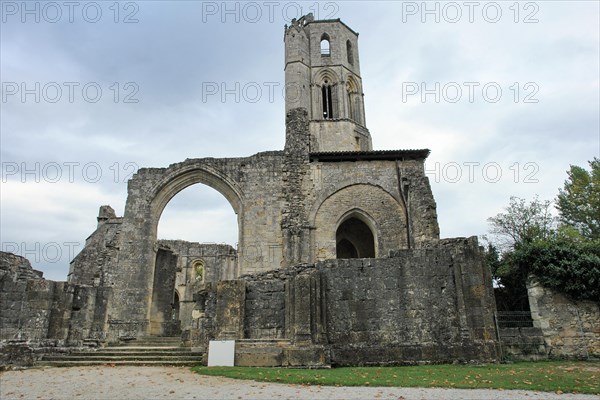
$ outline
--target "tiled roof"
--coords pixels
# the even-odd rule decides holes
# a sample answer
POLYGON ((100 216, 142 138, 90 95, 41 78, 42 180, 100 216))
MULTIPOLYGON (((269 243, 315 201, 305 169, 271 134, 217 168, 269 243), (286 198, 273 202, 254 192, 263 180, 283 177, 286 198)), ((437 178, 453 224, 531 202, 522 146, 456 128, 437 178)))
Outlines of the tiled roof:
POLYGON ((320 152, 310 153, 310 160, 313 161, 327 162, 346 161, 362 161, 385 160, 423 160, 427 158, 430 153, 430 149, 409 149, 407 150, 388 150, 366 151, 350 151, 328 152, 320 152))

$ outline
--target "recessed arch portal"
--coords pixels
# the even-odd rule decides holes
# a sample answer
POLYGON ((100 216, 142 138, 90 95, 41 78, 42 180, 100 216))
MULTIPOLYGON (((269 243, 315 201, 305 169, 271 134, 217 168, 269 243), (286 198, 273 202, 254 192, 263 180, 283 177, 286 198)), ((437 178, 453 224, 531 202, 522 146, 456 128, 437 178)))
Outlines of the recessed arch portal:
MULTIPOLYGON (((380 186, 366 183, 360 183, 348 184, 340 183, 340 187, 324 193, 316 202, 309 218, 314 228, 311 259, 317 261, 337 258, 338 243, 345 239, 352 243, 351 237, 338 237, 339 229, 345 221, 353 218, 357 219, 366 225, 372 234, 373 250, 368 252, 363 248, 361 256, 355 245, 358 257, 369 257, 372 253, 374 257, 387 254, 392 250, 408 248, 406 240, 406 223, 404 210, 399 200, 380 186)), ((341 246, 349 249, 348 244, 344 241, 341 246)), ((354 222, 354 228, 358 227, 358 222, 354 222)), ((369 236, 365 233, 362 237, 369 236)))

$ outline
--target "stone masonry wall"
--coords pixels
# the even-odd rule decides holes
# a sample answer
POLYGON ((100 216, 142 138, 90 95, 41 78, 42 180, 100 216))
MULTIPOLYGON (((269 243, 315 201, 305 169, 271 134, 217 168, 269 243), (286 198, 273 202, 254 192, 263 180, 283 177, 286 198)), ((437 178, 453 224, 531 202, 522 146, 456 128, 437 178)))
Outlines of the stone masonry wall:
POLYGON ((98 228, 86 239, 85 248, 70 262, 70 271, 68 277, 69 282, 75 284, 94 286, 103 286, 116 279, 109 274, 117 269, 118 255, 120 246, 119 239, 120 230, 122 223, 122 218, 117 218, 114 214, 114 210, 108 206, 101 206, 98 220, 98 228))
POLYGON ((369 213, 381 231, 375 233, 379 239, 379 256, 386 256, 390 250, 412 248, 430 240, 439 238, 439 227, 437 221, 436 206, 428 179, 424 174, 423 160, 406 160, 402 161, 382 160, 375 161, 313 162, 309 165, 310 171, 303 185, 306 206, 308 207, 311 224, 315 229, 313 245, 315 249, 311 262, 332 257, 335 253, 335 232, 341 216, 355 208, 369 213), (333 213, 325 210, 332 207, 328 203, 341 204, 333 213))
POLYGON ((420 249, 397 251, 390 258, 334 260, 244 276, 242 280, 207 286, 199 298, 198 308, 203 312, 202 326, 210 327, 210 335, 197 334, 204 339, 286 339, 296 346, 327 346, 332 365, 370 365, 399 364, 419 362, 488 361, 498 358, 495 325, 493 319, 494 302, 490 276, 475 238, 435 241, 420 249))
POLYGON ((165 249, 159 248, 157 252, 155 269, 154 274, 154 283, 152 293, 152 297, 150 327, 150 334, 158 336, 175 336, 180 327, 178 325, 179 320, 174 318, 175 306, 175 281, 177 273, 177 256, 170 251, 165 249))
POLYGON ((64 320, 63 309, 70 309, 69 305, 72 300, 72 294, 64 282, 54 282, 43 279, 41 272, 32 269, 28 259, 9 253, 0 252, 0 339, 17 339, 38 341, 47 338, 49 331, 59 335, 58 339, 66 339, 66 332, 62 329, 64 320))
POLYGON ((156 253, 156 232, 161 212, 171 198, 186 187, 196 183, 206 184, 221 192, 229 201, 238 216, 239 229, 238 264, 233 276, 239 276, 240 270, 256 271, 281 265, 283 261, 283 239, 281 233, 281 211, 283 207, 283 195, 281 189, 282 169, 282 152, 259 153, 252 157, 232 159, 193 159, 165 168, 141 168, 129 182, 128 197, 120 235, 119 267, 111 271, 111 275, 127 276, 127 280, 114 280, 106 283, 113 287, 114 300, 110 306, 111 325, 118 325, 141 335, 146 333, 151 315, 149 300, 152 295, 154 268, 156 253))
POLYGON ((319 265, 324 277, 327 302, 327 333, 332 352, 331 357, 333 363, 344 365, 393 364, 426 360, 440 362, 479 360, 492 360, 497 358, 496 332, 493 318, 494 302, 490 277, 475 238, 432 241, 426 248, 394 252, 390 258, 373 260, 369 259, 325 261, 319 265))
POLYGON ((102 288, 45 280, 40 272, 32 269, 28 259, 8 253, 0 252, 0 340, 20 340, 37 343, 46 339, 52 339, 66 345, 80 345, 86 339, 104 340, 107 320, 107 306, 111 292, 110 288, 102 288))
MULTIPOLYGON (((221 192, 229 201, 238 216, 239 236, 236 270, 225 278, 234 278, 247 273, 255 273, 328 258, 335 254, 335 230, 343 213, 364 207, 377 228, 378 255, 385 256, 392 250, 412 247, 421 242, 438 238, 439 232, 433 197, 423 170, 423 160, 363 161, 348 163, 310 161, 308 117, 306 109, 293 109, 287 115, 285 151, 260 153, 246 158, 192 159, 164 168, 141 168, 129 182, 127 203, 124 216, 119 222, 118 235, 109 228, 100 227, 91 238, 91 244, 75 262, 76 267, 86 262, 87 267, 78 269, 82 274, 81 283, 96 282, 99 274, 104 285, 111 288, 113 297, 109 306, 109 325, 142 335, 148 331, 152 310, 150 306, 154 284, 154 269, 157 247, 156 231, 161 213, 169 200, 181 190, 195 183, 206 184, 221 192), (325 211, 324 204, 335 205, 335 197, 347 190, 345 196, 349 201, 333 215, 325 211), (113 248, 118 248, 118 263, 112 253, 113 248), (99 260, 104 257, 103 265, 99 260), (95 263, 98 267, 88 266, 95 263)), ((113 339, 117 330, 110 328, 109 333, 113 339)))
MULTIPOLYGON (((176 257, 177 265, 174 272, 174 290, 178 293, 179 303, 179 318, 181 330, 185 331, 197 327, 197 317, 194 318, 195 295, 205 283, 231 279, 236 276, 237 266, 237 252, 232 246, 225 244, 199 243, 176 240, 158 240, 158 248, 172 252, 176 257)), ((155 273, 155 284, 157 279, 157 274, 155 273)))
POLYGON ((545 340, 548 357, 555 358, 600 359, 600 304, 590 301, 574 301, 551 289, 543 287, 533 279, 528 284, 528 291, 531 314, 534 322, 534 326, 541 329, 545 340))

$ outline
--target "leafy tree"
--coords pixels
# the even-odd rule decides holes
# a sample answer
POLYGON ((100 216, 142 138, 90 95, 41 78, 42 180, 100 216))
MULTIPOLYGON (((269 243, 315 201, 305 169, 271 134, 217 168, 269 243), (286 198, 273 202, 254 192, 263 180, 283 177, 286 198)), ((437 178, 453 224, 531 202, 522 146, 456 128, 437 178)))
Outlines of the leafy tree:
POLYGON ((540 201, 537 196, 529 203, 524 199, 513 196, 511 196, 509 206, 505 208, 506 212, 497 214, 496 216, 487 219, 491 226, 490 231, 497 239, 497 244, 503 252, 509 251, 517 244, 524 242, 531 242, 538 239, 545 239, 554 233, 555 222, 555 218, 551 213, 551 201, 540 201))
POLYGON ((520 268, 512 261, 513 252, 506 252, 501 255, 493 244, 488 244, 486 251, 486 260, 491 270, 494 283, 494 292, 498 311, 525 311, 529 310, 528 295, 526 285, 528 271, 520 268))
MULTIPOLYGON (((540 201, 537 197, 531 202, 515 197, 511 197, 509 206, 503 212, 489 219, 491 232, 504 251, 499 252, 496 246, 489 243, 486 254, 496 285, 495 292, 498 309, 505 311, 529 310, 526 286, 527 279, 532 273, 545 286, 563 293, 574 299, 586 299, 600 302, 600 238, 592 241, 592 229, 585 230, 589 225, 562 224, 556 228, 555 218, 550 213, 551 201, 540 201)), ((564 197, 569 205, 577 203, 567 195, 564 197)), ((579 206, 575 211, 590 210, 589 206, 579 206)), ((585 191, 594 190, 589 183, 585 191)), ((571 193, 581 192, 570 187, 571 193)), ((565 212, 560 215, 565 222, 565 212)), ((593 203, 600 199, 589 199, 593 203)), ((583 201, 578 197, 579 205, 583 201)), ((567 193, 566 189, 561 194, 567 193)))
POLYGON ((514 252, 511 256, 511 261, 517 270, 526 274, 533 273, 542 285, 559 291, 575 299, 591 300, 600 302, 600 240, 580 242, 558 238, 547 240, 541 240, 530 243, 524 243, 516 247, 514 252))
POLYGON ((557 227, 555 219, 551 213, 551 201, 539 201, 537 196, 530 202, 517 197, 512 197, 504 212, 488 219, 490 230, 494 237, 496 246, 488 244, 487 257, 496 285, 495 291, 498 310, 528 310, 526 283, 529 275, 534 274, 542 285, 554 289, 567 295, 574 299, 585 299, 600 302, 600 159, 595 158, 590 162, 591 172, 572 164, 563 188, 559 190, 556 202, 561 224, 557 227))
POLYGON ((557 197, 557 208, 560 213, 560 218, 563 223, 573 227, 585 238, 594 240, 600 238, 600 158, 594 158, 589 164, 591 168, 590 172, 579 166, 571 165, 569 171, 567 171, 568 177, 564 184, 564 188, 559 190, 559 194, 557 197))

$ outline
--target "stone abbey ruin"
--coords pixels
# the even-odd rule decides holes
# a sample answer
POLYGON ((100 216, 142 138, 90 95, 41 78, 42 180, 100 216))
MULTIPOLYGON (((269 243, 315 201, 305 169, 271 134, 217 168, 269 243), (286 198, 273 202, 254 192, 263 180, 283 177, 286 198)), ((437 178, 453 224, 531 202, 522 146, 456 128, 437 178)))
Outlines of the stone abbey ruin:
POLYGON ((500 337, 494 314, 496 309, 491 276, 476 238, 440 239, 434 198, 423 167, 430 150, 373 150, 365 119, 357 33, 339 20, 314 20, 310 14, 285 26, 286 140, 284 150, 264 152, 245 158, 189 159, 165 168, 142 168, 130 179, 124 215, 118 218, 110 206, 101 206, 96 229, 72 262, 67 282, 49 282, 33 271, 25 259, 4 252, 0 268, 2 330, 0 340, 54 341, 57 346, 80 346, 91 341, 102 345, 151 337, 181 337, 181 344, 206 353, 210 340, 236 340, 236 365, 322 366, 337 365, 380 365, 422 362, 491 361, 500 358, 500 337), (181 190, 198 182, 214 188, 228 200, 238 217, 239 239, 237 250, 230 246, 157 239, 157 225, 164 207, 181 190))

